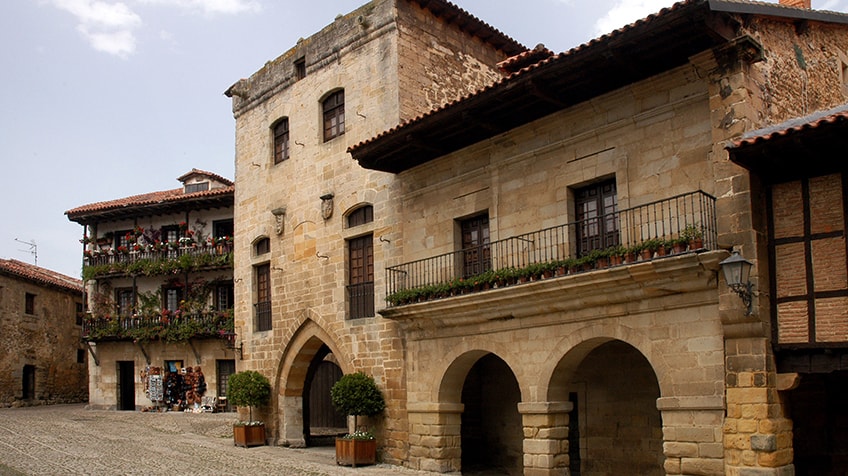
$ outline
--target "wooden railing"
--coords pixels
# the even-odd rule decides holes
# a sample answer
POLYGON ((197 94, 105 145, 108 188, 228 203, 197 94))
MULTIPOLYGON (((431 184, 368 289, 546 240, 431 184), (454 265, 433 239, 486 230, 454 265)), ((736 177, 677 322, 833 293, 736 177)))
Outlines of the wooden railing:
POLYGON ((192 338, 226 338, 226 333, 232 333, 234 329, 233 314, 232 310, 185 314, 178 311, 167 311, 150 316, 89 317, 83 321, 83 338, 90 341, 129 340, 138 340, 142 341, 159 340, 172 342, 188 340, 192 338))

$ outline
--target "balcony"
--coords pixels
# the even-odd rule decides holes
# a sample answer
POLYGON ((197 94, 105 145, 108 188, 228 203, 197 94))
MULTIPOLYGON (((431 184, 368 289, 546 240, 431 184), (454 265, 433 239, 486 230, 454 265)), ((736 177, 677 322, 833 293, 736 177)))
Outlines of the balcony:
POLYGON ((86 251, 84 261, 83 276, 85 280, 124 275, 145 276, 165 275, 177 272, 187 272, 207 269, 226 268, 232 268, 232 242, 210 246, 199 245, 193 246, 164 246, 158 249, 139 247, 135 249, 127 249, 123 247, 102 250, 86 251))
POLYGON ((715 198, 703 192, 698 191, 612 213, 536 231, 462 250, 389 267, 386 271, 387 294, 386 299, 388 308, 520 284, 534 281, 658 259, 675 254, 702 252, 717 249, 715 198))
POLYGON ((226 338, 227 333, 231 334, 234 330, 234 323, 232 310, 185 314, 178 311, 172 312, 167 311, 151 316, 144 316, 89 318, 83 321, 83 339, 90 342, 117 341, 148 341, 159 340, 167 342, 182 342, 197 338, 226 338))

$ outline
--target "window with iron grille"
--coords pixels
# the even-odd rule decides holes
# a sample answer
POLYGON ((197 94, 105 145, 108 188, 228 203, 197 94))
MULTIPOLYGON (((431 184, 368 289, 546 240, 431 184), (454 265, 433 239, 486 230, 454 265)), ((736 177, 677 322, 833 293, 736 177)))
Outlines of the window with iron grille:
POLYGON ((576 214, 577 254, 582 256, 593 250, 620 245, 619 222, 615 179, 574 190, 576 214))
POLYGON ((288 118, 282 118, 276 122, 273 128, 274 132, 274 163, 277 164, 289 158, 289 123, 288 118))
POLYGON ((489 220, 488 213, 479 215, 460 221, 461 234, 462 238, 463 262, 463 277, 468 277, 478 275, 491 269, 491 256, 490 243, 489 220))
POLYGON ((171 286, 166 286, 162 288, 163 309, 173 312, 179 310, 180 302, 182 299, 182 294, 183 290, 181 287, 171 286))
POLYGON ((342 90, 331 94, 323 101, 323 119, 324 141, 326 142, 334 138, 344 134, 345 130, 344 93, 342 90))
POLYGON ((219 311, 225 311, 234 307, 234 288, 232 280, 227 282, 218 283, 215 289, 215 309, 219 311))
POLYGON ((349 310, 348 317, 352 319, 374 316, 374 276, 373 253, 373 238, 371 234, 348 240, 348 267, 349 283, 347 287, 349 310))
POLYGON ((255 323, 255 331, 264 331, 271 330, 272 326, 271 311, 271 294, 270 271, 270 263, 267 263, 255 266, 255 277, 256 301, 254 305, 255 323))

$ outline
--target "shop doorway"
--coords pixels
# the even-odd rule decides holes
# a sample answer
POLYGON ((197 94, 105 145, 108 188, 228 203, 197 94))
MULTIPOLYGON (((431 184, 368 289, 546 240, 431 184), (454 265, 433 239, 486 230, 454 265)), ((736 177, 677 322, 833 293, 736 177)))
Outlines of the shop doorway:
POLYGON ((218 401, 222 411, 229 412, 233 411, 232 405, 227 401, 228 383, 229 376, 235 373, 235 360, 217 360, 216 365, 216 380, 218 401))
POLYGON ((135 411, 135 373, 133 361, 119 361, 116 363, 117 379, 117 387, 116 391, 117 399, 117 409, 121 411, 135 411))
POLYGON ((508 365, 494 354, 487 354, 481 358, 471 367, 464 381, 461 398, 464 410, 461 416, 461 466, 463 474, 510 475, 523 475, 523 429, 522 420, 517 407, 520 400, 520 391, 517 381, 508 365))

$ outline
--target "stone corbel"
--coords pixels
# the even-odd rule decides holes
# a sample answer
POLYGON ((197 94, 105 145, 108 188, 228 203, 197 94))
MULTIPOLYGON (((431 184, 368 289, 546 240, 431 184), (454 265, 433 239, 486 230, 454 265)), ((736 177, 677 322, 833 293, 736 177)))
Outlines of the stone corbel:
POLYGON ((88 350, 94 361, 96 366, 100 366, 100 363, 99 358, 96 352, 95 346, 90 342, 85 341, 85 344, 88 350))
POLYGON ((333 200, 334 196, 331 192, 321 196, 320 199, 322 200, 321 207, 321 213, 324 220, 327 220, 331 218, 333 214, 334 203, 333 200))
POLYGON ((284 227, 286 215, 286 207, 280 207, 272 210, 271 212, 274 216, 275 220, 275 230, 277 235, 282 236, 284 233, 284 227))

